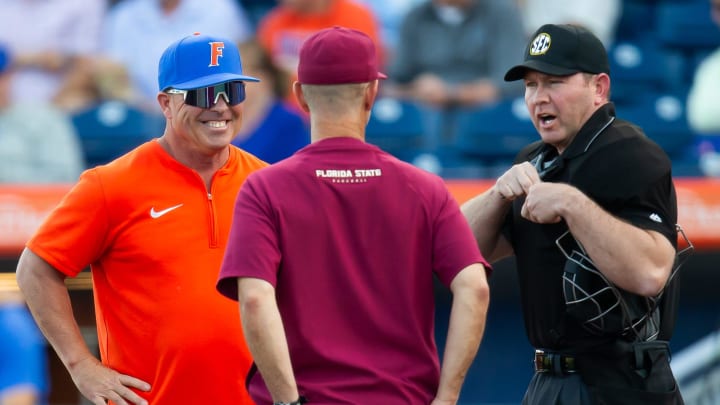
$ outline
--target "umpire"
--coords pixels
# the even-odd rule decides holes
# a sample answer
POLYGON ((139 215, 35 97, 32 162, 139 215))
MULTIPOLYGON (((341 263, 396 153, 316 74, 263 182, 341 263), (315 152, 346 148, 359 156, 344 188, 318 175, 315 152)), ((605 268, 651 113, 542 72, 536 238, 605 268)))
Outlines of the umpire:
POLYGON ((525 147, 516 158, 513 166, 487 191, 462 206, 483 254, 492 262, 511 255, 516 257, 526 330, 531 344, 536 347, 535 372, 522 404, 683 404, 670 368, 668 343, 678 308, 673 277, 677 268, 676 196, 671 175, 671 162, 661 148, 645 136, 640 128, 616 117, 614 105, 609 101, 610 81, 607 53, 600 41, 586 29, 570 25, 544 25, 538 29, 525 50, 524 62, 511 68, 505 75, 505 81, 524 80, 525 102, 541 139, 525 147))

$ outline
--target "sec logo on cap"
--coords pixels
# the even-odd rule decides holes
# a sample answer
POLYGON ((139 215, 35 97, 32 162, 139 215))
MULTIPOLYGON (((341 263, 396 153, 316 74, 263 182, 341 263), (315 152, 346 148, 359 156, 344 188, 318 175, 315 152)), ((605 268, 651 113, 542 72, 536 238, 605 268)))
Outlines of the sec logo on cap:
POLYGON ((549 34, 545 33, 539 33, 533 41, 530 50, 530 54, 534 56, 543 54, 547 52, 550 46, 551 42, 551 38, 549 34))

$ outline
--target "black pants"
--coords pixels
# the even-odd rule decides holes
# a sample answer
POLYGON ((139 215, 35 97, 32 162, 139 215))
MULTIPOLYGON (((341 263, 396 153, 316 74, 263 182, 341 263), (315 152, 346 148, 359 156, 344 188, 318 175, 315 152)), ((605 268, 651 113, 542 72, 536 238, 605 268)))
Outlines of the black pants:
POLYGON ((618 345, 608 350, 577 355, 576 360, 578 372, 571 374, 535 373, 523 400, 523 405, 681 405, 684 403, 669 365, 669 349, 661 342, 653 342, 652 344, 618 345))
POLYGON ((585 384, 582 380, 579 374, 556 375, 549 373, 538 373, 536 372, 532 378, 522 402, 523 405, 593 405, 590 395, 585 384))
POLYGON ((614 350, 577 356, 577 364, 581 375, 596 405, 642 405, 646 404, 663 405, 684 405, 683 400, 669 364, 670 356, 667 342, 651 342, 647 343, 617 343, 614 350))

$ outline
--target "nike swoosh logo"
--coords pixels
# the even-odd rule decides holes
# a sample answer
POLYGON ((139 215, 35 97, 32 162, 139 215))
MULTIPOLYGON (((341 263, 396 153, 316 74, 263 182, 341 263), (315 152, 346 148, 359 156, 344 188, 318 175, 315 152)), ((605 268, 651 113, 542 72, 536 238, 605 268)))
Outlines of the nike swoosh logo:
POLYGON ((154 219, 156 219, 170 212, 171 211, 176 209, 182 206, 184 204, 180 204, 173 206, 157 212, 153 206, 150 211, 150 216, 154 219))

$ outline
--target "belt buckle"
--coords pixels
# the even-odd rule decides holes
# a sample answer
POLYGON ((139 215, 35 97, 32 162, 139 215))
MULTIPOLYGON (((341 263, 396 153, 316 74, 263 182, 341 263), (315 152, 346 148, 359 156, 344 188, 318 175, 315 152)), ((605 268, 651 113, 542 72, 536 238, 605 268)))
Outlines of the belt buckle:
POLYGON ((539 349, 535 350, 534 364, 536 372, 545 373, 549 372, 560 375, 565 374, 572 374, 577 372, 574 357, 555 353, 548 353, 539 349))
POLYGON ((535 350, 534 361, 534 367, 536 372, 548 372, 549 368, 545 365, 546 356, 544 351, 542 350, 537 349, 535 350))

